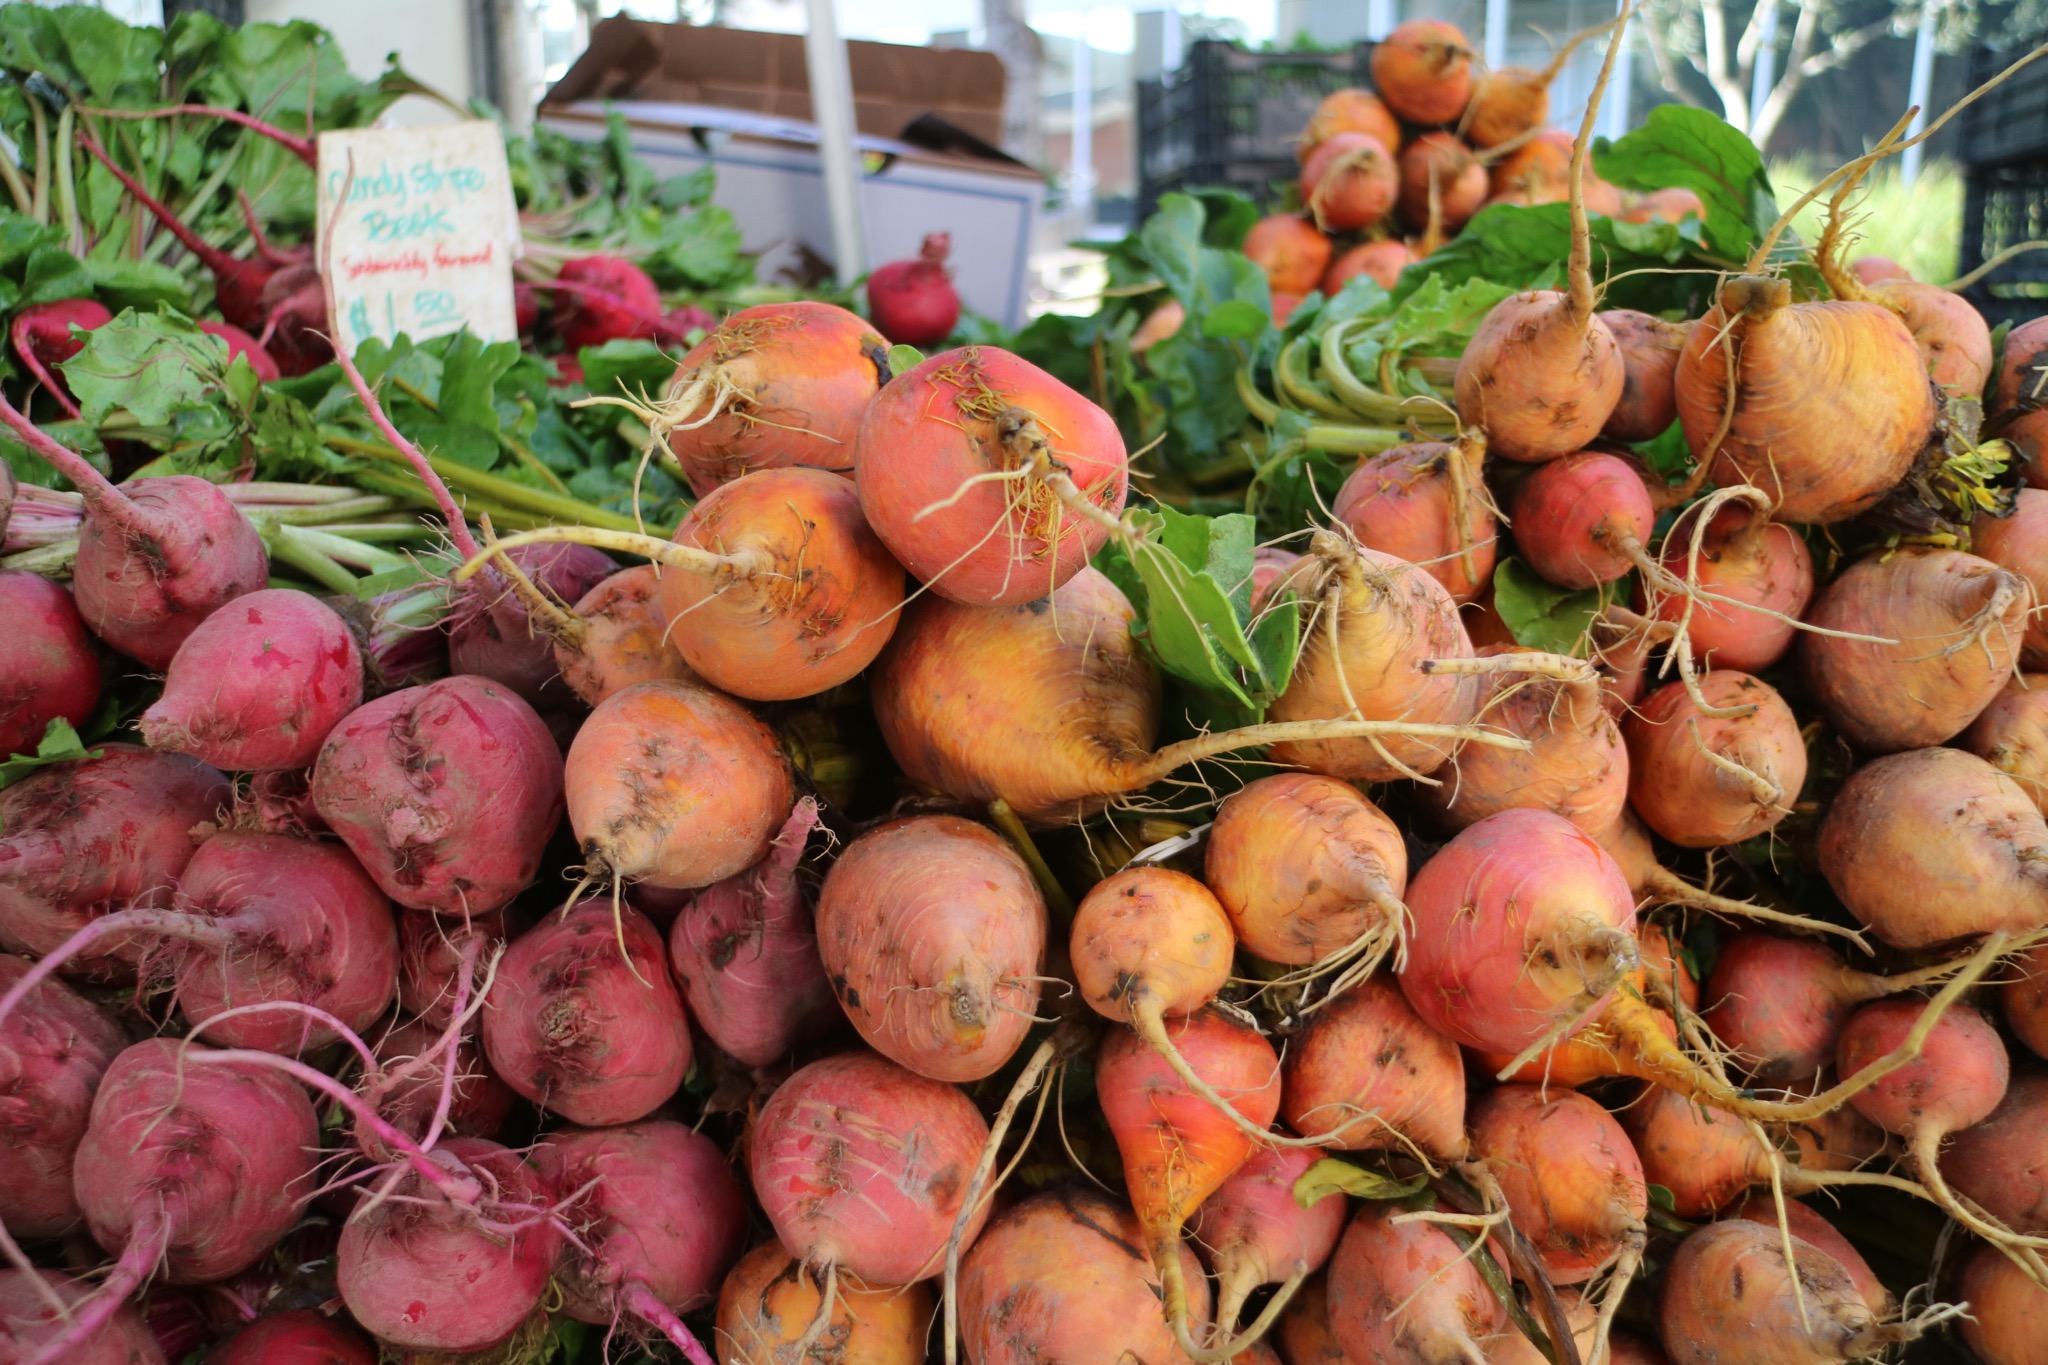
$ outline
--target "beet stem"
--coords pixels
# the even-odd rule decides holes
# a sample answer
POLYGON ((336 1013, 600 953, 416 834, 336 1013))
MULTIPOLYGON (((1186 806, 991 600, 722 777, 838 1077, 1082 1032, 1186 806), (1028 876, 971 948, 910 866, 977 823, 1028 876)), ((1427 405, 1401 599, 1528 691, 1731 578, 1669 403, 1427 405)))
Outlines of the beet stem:
POLYGON ((1620 12, 1613 21, 1613 33, 1598 78, 1587 103, 1578 138, 1574 142, 1570 167, 1569 206, 1571 226, 1571 242, 1568 264, 1570 315, 1575 326, 1582 332, 1588 327, 1598 304, 1592 280, 1590 229, 1584 200, 1583 183, 1586 163, 1601 104, 1626 36, 1627 24, 1633 10, 1632 0, 1622 0, 1620 12))
POLYGON ((485 564, 510 549, 536 543, 574 543, 641 556, 660 564, 725 582, 751 579, 770 568, 761 552, 744 548, 732 554, 720 554, 650 536, 583 526, 537 528, 499 539, 488 549, 472 549, 466 562, 453 573, 455 583, 465 582, 485 564))
POLYGON ((1186 1355, 1200 1365, 1222 1365, 1248 1350, 1265 1338, 1308 1275, 1306 1268, 1298 1268, 1282 1283, 1254 1322, 1235 1338, 1229 1335, 1234 1323, 1219 1317, 1211 1332, 1221 1344, 1205 1347, 1194 1342, 1189 1331, 1184 1301, 1181 1312, 1171 1323, 1177 1341, 1186 1355))
POLYGON ((160 1202, 137 1210, 128 1244, 102 1284, 81 1308, 74 1307, 75 1315, 65 1329, 46 1342, 27 1358, 23 1365, 54 1365, 67 1359, 106 1323, 141 1286, 163 1255, 170 1237, 169 1217, 160 1202))
MULTIPOLYGON (((1002 1143, 1023 1100, 1036 1089, 1057 1051, 1056 1034, 1041 1041, 1016 1079, 997 1114, 950 1230, 946 1247, 943 1286, 945 1365, 957 1365, 958 1334, 958 1286, 959 1266, 965 1234, 976 1208, 980 1205, 1002 1143)), ((987 1195, 993 1198, 994 1188, 987 1195)))
POLYGON ((312 140, 297 136, 254 116, 235 109, 195 104, 180 104, 141 110, 132 110, 81 106, 81 112, 87 115, 128 120, 154 119, 182 115, 194 115, 216 118, 249 129, 289 150, 310 168, 317 169, 317 153, 312 140))
POLYGON ((37 354, 29 336, 29 327, 33 320, 33 310, 23 310, 14 321, 11 338, 14 350, 32 376, 73 420, 82 420, 82 413, 63 386, 54 378, 37 354))
POLYGON ((241 943, 252 922, 233 916, 211 919, 184 911, 134 908, 95 917, 35 963, 0 998, 0 1025, 12 1015, 29 993, 99 940, 122 933, 151 932, 225 951, 241 943))
POLYGON ((224 251, 208 243, 189 227, 161 201, 152 195, 130 174, 115 162, 90 131, 80 131, 77 138, 125 188, 137 200, 196 258, 217 277, 235 271, 242 263, 224 251))
POLYGON ((136 506, 123 491, 82 456, 55 441, 37 427, 0 393, 0 420, 37 455, 63 475, 76 487, 95 516, 117 527, 139 533, 156 534, 161 528, 160 518, 136 506))
POLYGON ((694 1333, 642 1282, 635 1279, 627 1285, 624 1292, 626 1308, 662 1332, 670 1342, 679 1348, 693 1365, 716 1365, 694 1333))
POLYGON ((1528 740, 1482 727, 1413 722, 1334 719, 1260 723, 1180 741, 1122 766, 1123 791, 1139 790, 1181 767, 1244 748, 1319 740, 1406 737, 1434 738, 1520 751, 1532 748, 1528 740))

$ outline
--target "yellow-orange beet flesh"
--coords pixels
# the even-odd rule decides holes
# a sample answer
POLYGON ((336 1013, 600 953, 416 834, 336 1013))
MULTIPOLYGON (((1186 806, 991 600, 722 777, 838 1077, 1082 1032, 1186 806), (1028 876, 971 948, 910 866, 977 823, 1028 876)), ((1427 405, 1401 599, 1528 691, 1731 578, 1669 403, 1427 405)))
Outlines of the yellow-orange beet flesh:
POLYGON ((794 1353, 824 1304, 819 1281, 772 1238, 746 1255, 727 1276, 718 1299, 714 1347, 720 1365, 922 1365, 935 1302, 929 1285, 866 1286, 843 1271, 838 1276, 831 1316, 824 1331, 799 1360, 794 1353))

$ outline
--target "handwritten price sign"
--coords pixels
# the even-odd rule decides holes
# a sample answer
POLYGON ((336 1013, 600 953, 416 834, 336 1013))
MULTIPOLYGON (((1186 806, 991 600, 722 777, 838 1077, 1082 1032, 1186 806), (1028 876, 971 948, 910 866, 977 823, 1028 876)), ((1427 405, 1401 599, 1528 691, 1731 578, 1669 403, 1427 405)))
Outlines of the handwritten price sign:
POLYGON ((318 135, 319 219, 322 242, 332 241, 321 267, 350 353, 371 337, 390 342, 402 332, 417 342, 464 328, 488 342, 517 339, 511 266, 520 238, 502 136, 495 124, 480 121, 422 127, 342 130, 318 135))

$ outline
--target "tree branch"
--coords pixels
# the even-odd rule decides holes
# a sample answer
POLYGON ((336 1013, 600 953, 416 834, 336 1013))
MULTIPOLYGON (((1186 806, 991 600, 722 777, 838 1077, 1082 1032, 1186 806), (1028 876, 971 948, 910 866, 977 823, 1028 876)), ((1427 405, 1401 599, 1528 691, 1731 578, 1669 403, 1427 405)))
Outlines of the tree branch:
POLYGON ((1728 66, 1728 36, 1727 17, 1723 0, 1700 0, 1706 63, 1705 73, 1723 107, 1723 117, 1730 123, 1746 129, 1749 125, 1748 93, 1740 72, 1731 75, 1728 66))
POLYGON ((1691 107, 1703 107, 1699 98, 1681 78, 1660 23, 1646 22, 1643 26, 1653 65, 1657 71, 1659 80, 1666 91, 1691 107))
POLYGON ((1779 0, 1757 0, 1752 9, 1750 17, 1737 44, 1736 53, 1738 68, 1745 72, 1752 72, 1761 47, 1765 16, 1779 4, 1779 0))
POLYGON ((1810 56, 1801 63, 1799 69, 1802 75, 1810 77, 1838 68, 1871 42, 1889 32, 1892 26, 1892 19, 1884 18, 1832 37, 1828 50, 1810 56))

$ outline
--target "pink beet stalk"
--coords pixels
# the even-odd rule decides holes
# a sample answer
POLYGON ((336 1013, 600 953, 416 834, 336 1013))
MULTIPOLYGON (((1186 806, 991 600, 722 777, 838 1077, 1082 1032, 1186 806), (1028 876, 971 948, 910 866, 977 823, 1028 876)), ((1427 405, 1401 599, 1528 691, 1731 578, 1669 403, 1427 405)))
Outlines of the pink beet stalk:
POLYGON ((317 151, 311 139, 292 134, 277 126, 240 110, 216 106, 190 103, 155 107, 143 110, 104 108, 81 108, 81 112, 100 117, 131 120, 164 118, 185 115, 215 118, 253 131, 290 151, 310 168, 317 168, 317 151))
POLYGON ((120 489, 81 456, 53 441, 0 395, 0 421, 77 487, 86 503, 74 574, 74 596, 86 624, 112 647, 150 667, 163 669, 198 624, 225 602, 265 586, 269 562, 260 535, 236 506, 214 484, 184 475, 144 479, 120 489))
POLYGON ((64 384, 51 373, 49 367, 75 357, 83 347, 83 341, 71 335, 73 327, 87 332, 110 323, 112 315, 105 306, 89 298, 60 300, 24 308, 16 316, 11 327, 12 348, 33 377, 74 421, 81 418, 81 413, 64 384))

